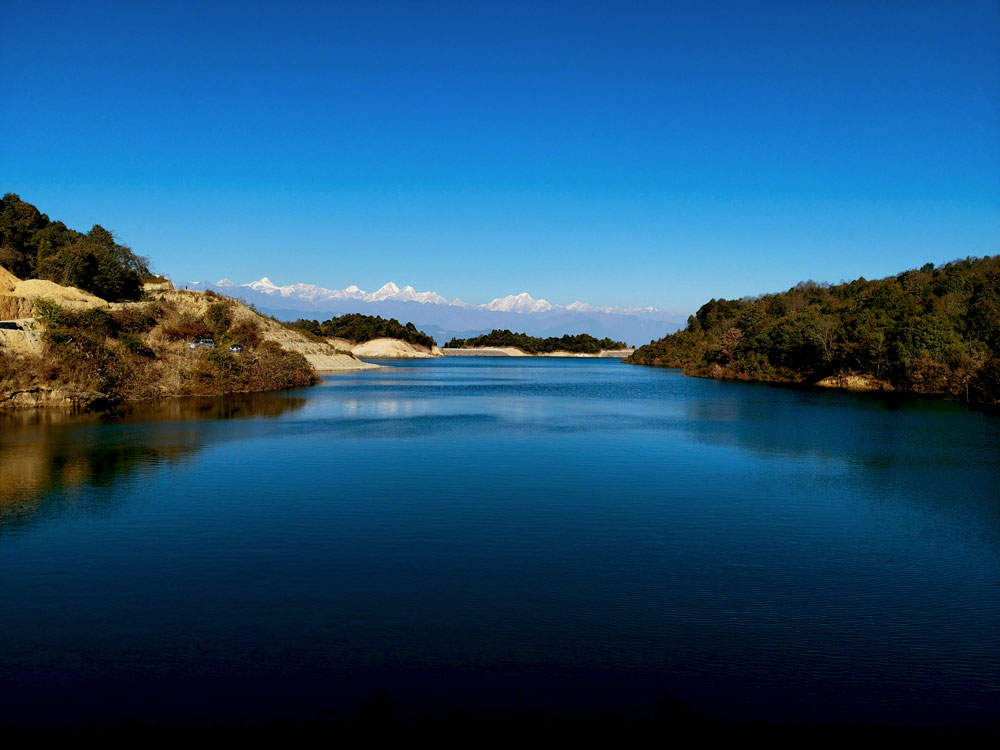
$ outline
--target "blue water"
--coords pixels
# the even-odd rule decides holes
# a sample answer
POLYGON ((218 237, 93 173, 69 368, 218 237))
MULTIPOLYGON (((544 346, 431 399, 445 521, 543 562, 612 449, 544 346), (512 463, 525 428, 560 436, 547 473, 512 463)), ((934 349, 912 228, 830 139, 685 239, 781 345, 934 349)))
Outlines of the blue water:
POLYGON ((398 716, 445 716, 452 712, 647 718, 666 695, 712 720, 966 726, 996 725, 1000 708, 1000 419, 946 403, 710 381, 604 360, 453 358, 392 363, 394 368, 328 377, 319 387, 274 395, 152 403, 117 414, 66 419, 46 413, 6 416, 0 427, 0 726, 130 722, 228 725, 344 717, 383 690, 398 716))

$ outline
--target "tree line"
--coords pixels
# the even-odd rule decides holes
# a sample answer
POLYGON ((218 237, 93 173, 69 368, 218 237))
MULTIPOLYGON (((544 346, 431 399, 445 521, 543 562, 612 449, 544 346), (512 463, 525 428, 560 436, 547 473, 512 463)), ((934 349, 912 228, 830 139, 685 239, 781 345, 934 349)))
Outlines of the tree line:
POLYGON ((289 325, 294 328, 302 330, 324 338, 342 338, 357 344, 380 338, 397 339, 429 348, 435 346, 435 341, 432 337, 420 330, 411 322, 402 325, 396 318, 385 319, 380 316, 374 316, 357 313, 351 313, 332 318, 321 323, 316 320, 300 319, 289 325))
POLYGON ((931 264, 872 282, 863 278, 835 285, 805 281, 785 292, 735 300, 712 299, 691 316, 685 329, 641 347, 627 360, 633 363, 683 368, 686 375, 777 382, 815 382, 827 376, 861 375, 887 387, 919 393, 933 394, 971 403, 996 406, 1000 398, 1000 256, 958 260, 938 266, 931 264))
POLYGON ((609 338, 598 339, 586 333, 544 338, 530 336, 525 333, 516 333, 506 329, 495 329, 490 333, 468 339, 452 338, 443 348, 508 347, 514 347, 531 354, 543 354, 558 351, 566 351, 572 353, 596 354, 603 350, 627 349, 625 342, 615 341, 609 338))
POLYGON ((143 280, 151 276, 148 259, 137 255, 127 246, 116 242, 112 233, 100 225, 94 225, 87 234, 68 228, 62 221, 52 221, 33 205, 22 200, 17 194, 7 193, 0 203, 0 265, 22 279, 38 278, 81 289, 109 301, 129 301, 141 299, 143 280))

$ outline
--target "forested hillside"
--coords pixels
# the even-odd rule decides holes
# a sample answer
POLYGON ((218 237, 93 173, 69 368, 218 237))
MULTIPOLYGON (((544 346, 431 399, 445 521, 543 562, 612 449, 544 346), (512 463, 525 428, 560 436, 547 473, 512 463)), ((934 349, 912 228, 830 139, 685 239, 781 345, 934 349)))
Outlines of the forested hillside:
POLYGON ((111 232, 96 224, 87 234, 69 228, 61 221, 52 221, 33 205, 23 201, 15 193, 7 193, 0 203, 0 264, 21 279, 43 279, 84 290, 110 302, 140 300, 143 280, 150 275, 147 259, 136 255, 130 248, 115 241, 111 232))
POLYGON ((998 405, 1000 393, 1000 255, 984 258, 959 260, 937 267, 931 264, 877 281, 861 279, 833 286, 804 281, 786 292, 736 300, 713 299, 701 307, 685 329, 639 348, 627 361, 639 364, 684 368, 686 375, 779 382, 816 382, 828 376, 860 375, 874 386, 938 395, 977 404, 998 405))
POLYGON ((356 343, 361 343, 381 338, 397 339, 413 344, 428 347, 436 346, 434 339, 409 322, 404 325, 394 318, 385 319, 380 316, 373 316, 356 313, 351 313, 330 319, 321 323, 315 320, 298 319, 291 327, 307 331, 315 335, 327 338, 341 338, 356 343))
POLYGON ((588 334, 566 335, 559 337, 538 338, 522 333, 515 333, 505 329, 501 330, 497 329, 488 334, 466 339, 454 338, 445 344, 445 348, 504 347, 514 347, 530 354, 543 354, 558 351, 586 354, 596 354, 603 350, 628 349, 627 344, 607 338, 598 339, 588 334))

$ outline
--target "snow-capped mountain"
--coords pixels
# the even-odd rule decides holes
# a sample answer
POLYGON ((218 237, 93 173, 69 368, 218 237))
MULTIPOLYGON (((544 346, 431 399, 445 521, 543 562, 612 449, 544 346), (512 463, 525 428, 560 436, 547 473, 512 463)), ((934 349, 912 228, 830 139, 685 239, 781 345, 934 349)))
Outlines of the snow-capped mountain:
POLYGON ((350 312, 359 312, 394 317, 421 327, 440 341, 455 335, 468 336, 498 328, 509 328, 539 336, 586 332, 599 337, 608 336, 633 343, 641 343, 674 330, 684 321, 677 316, 664 313, 654 307, 623 308, 592 305, 577 301, 567 305, 553 304, 544 299, 535 299, 528 292, 496 298, 486 304, 472 305, 457 298, 451 301, 434 291, 417 292, 411 285, 401 287, 390 281, 372 293, 353 285, 337 290, 304 283, 277 285, 266 277, 241 285, 224 278, 216 282, 189 282, 186 287, 194 289, 210 289, 251 302, 263 311, 286 319, 304 317, 317 318, 350 312))
POLYGON ((544 299, 535 300, 525 291, 520 294, 497 298, 487 304, 479 306, 483 309, 500 312, 531 313, 544 312, 553 309, 554 306, 544 299))
POLYGON ((187 285, 193 288, 204 288, 211 287, 233 291, 243 288, 271 296, 317 302, 329 300, 344 300, 348 299, 370 302, 386 301, 413 302, 424 304, 449 305, 467 308, 473 307, 496 312, 536 313, 562 309, 574 312, 598 312, 628 314, 653 313, 660 312, 655 307, 621 308, 606 306, 596 306, 577 301, 565 306, 553 304, 544 299, 534 299, 528 292, 496 298, 487 303, 476 306, 470 305, 457 298, 452 301, 433 291, 417 292, 410 284, 401 288, 393 282, 389 282, 370 294, 353 284, 343 289, 329 289, 315 285, 299 283, 281 286, 275 284, 266 276, 259 280, 236 286, 230 279, 223 279, 214 283, 192 282, 187 285))
MULTIPOLYGON (((352 299, 367 302, 389 300, 435 304, 451 304, 442 296, 434 292, 418 292, 410 285, 401 288, 391 281, 372 293, 365 292, 355 285, 351 285, 343 289, 329 289, 310 284, 300 283, 282 286, 275 285, 267 276, 259 280, 237 286, 227 279, 221 280, 210 286, 232 289, 244 287, 259 293, 274 296, 314 301, 352 299)), ((199 282, 194 282, 188 285, 197 288, 207 285, 199 282)))

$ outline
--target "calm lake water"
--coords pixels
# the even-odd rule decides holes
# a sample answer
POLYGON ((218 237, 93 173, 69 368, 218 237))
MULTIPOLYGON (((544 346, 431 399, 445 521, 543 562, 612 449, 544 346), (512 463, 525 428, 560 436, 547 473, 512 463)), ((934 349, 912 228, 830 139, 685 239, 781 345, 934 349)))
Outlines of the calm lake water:
POLYGON ((1000 419, 944 403, 709 381, 605 360, 451 358, 394 363, 391 369, 328 377, 320 387, 274 395, 155 403, 112 416, 7 415, 0 425, 0 726, 127 722, 231 724, 344 717, 383 690, 397 716, 443 716, 460 709, 551 716, 653 716, 665 695, 715 720, 994 726, 1000 712, 1000 419))

